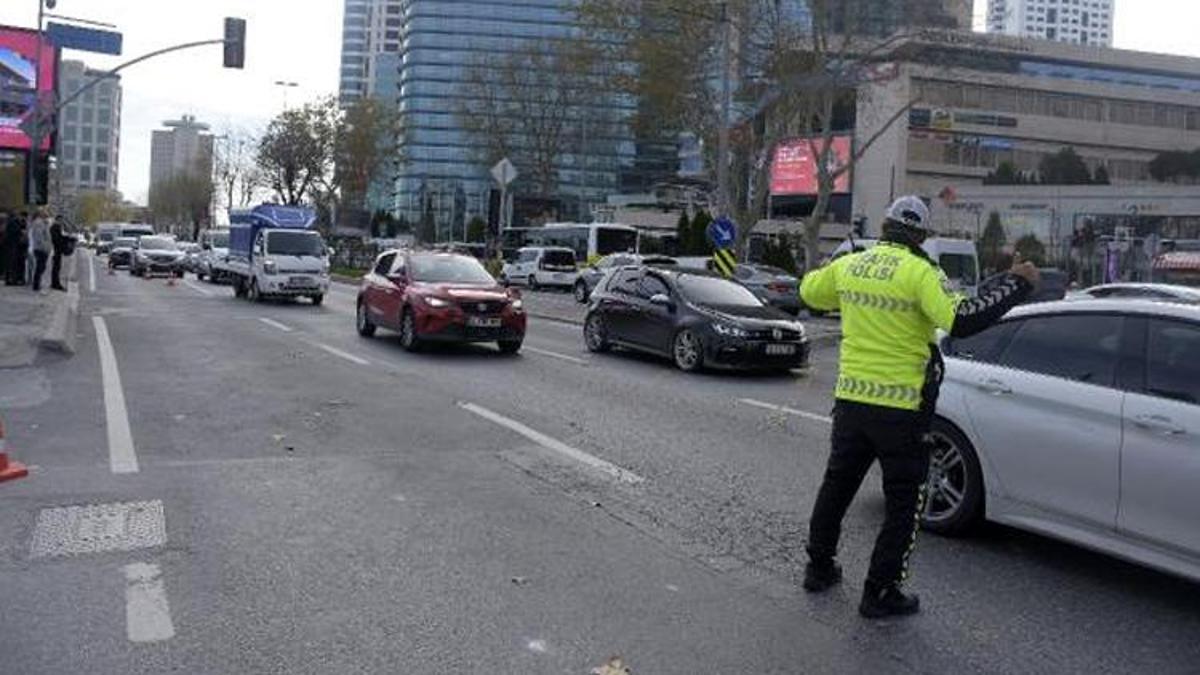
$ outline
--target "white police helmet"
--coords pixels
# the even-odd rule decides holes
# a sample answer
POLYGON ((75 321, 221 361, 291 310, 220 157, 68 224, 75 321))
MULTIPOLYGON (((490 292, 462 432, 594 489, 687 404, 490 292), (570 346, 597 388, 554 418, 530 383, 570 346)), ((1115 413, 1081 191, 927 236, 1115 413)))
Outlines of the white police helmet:
POLYGON ((912 228, 928 232, 930 224, 930 212, 928 206, 919 196, 903 196, 896 200, 888 209, 886 215, 887 219, 912 228))

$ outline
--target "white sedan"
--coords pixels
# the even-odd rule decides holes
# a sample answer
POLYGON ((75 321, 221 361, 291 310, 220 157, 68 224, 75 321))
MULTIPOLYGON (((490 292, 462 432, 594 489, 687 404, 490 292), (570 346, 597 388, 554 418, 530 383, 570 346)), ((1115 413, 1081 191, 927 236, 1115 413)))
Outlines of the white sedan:
POLYGON ((1195 580, 1200 580, 1200 306, 1126 299, 1046 303, 1017 308, 1000 324, 974 337, 942 341, 947 367, 933 432, 935 446, 924 523, 927 529, 946 534, 963 533, 980 517, 1050 536, 1195 580))

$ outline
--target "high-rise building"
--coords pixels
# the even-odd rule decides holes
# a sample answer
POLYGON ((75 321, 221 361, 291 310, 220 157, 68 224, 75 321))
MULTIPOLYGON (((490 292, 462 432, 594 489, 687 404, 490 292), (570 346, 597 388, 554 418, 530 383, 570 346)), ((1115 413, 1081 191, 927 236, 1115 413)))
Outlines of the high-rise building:
MULTIPOLYGON (((59 133, 58 172, 59 188, 63 194, 74 194, 86 191, 116 191, 118 183, 122 91, 119 76, 100 82, 64 108, 59 117, 59 133)), ((65 60, 60 65, 59 86, 63 96, 70 96, 104 73, 89 68, 80 61, 65 60)))
POLYGON ((971 9, 970 0, 840 0, 829 4, 830 26, 834 32, 850 31, 871 35, 888 35, 910 28, 939 28, 971 30, 971 9))
MULTIPOLYGON (((496 186, 489 174, 488 144, 465 126, 463 109, 479 104, 481 81, 498 81, 511 66, 511 55, 548 41, 578 39, 573 0, 513 0, 499 5, 493 0, 402 0, 400 33, 404 38, 399 58, 399 103, 403 132, 403 162, 399 165, 395 185, 395 212, 411 223, 433 223, 438 233, 461 238, 466 222, 477 216, 487 218, 490 192, 496 186)), ((615 95, 587 97, 587 102, 573 102, 566 116, 569 140, 560 140, 563 151, 556 154, 552 167, 538 166, 536 162, 521 156, 547 140, 528 131, 532 126, 516 120, 512 113, 503 113, 498 125, 509 130, 506 146, 521 175, 513 189, 517 196, 514 223, 520 223, 527 212, 532 218, 591 219, 591 209, 617 190, 620 171, 632 166, 636 149, 631 133, 622 122, 633 106, 615 95), (549 195, 539 184, 538 174, 550 174, 554 187, 549 195)), ((553 81, 553 73, 539 81, 536 73, 516 73, 526 82, 553 81)), ((553 89, 551 85, 539 84, 524 89, 553 89)), ((511 99, 512 93, 499 92, 498 100, 511 99)))
POLYGON ((1113 43, 1113 22, 1114 0, 989 0, 987 19, 987 32, 1081 44, 1099 45, 1111 47, 1113 43))
POLYGON ((152 137, 149 193, 153 195, 156 189, 175 177, 182 174, 211 175, 213 170, 213 138, 209 132, 210 125, 198 122, 194 116, 184 115, 180 120, 163 121, 163 125, 167 129, 153 130, 152 137))
POLYGON ((381 65, 376 62, 381 54, 397 54, 400 50, 403 0, 345 0, 343 26, 343 37, 339 86, 339 100, 344 106, 357 99, 373 94, 373 84, 381 65))

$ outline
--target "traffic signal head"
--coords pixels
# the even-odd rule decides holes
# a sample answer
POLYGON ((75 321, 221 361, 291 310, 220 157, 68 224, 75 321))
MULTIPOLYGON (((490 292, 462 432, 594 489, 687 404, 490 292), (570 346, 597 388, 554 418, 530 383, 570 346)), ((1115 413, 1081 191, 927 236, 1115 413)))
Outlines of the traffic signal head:
POLYGON ((224 67, 242 69, 245 61, 245 46, 246 20, 237 18, 226 18, 224 29, 224 67))

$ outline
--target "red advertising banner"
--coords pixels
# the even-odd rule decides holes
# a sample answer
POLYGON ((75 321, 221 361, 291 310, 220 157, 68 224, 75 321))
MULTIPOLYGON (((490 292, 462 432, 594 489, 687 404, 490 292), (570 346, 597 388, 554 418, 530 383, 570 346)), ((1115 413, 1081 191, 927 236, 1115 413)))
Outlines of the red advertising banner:
MULTIPOLYGON (((776 146, 772 163, 770 179, 772 195, 815 195, 818 191, 818 174, 813 149, 820 150, 821 141, 817 140, 810 144, 810 139, 804 138, 784 140, 776 146)), ((851 157, 851 136, 836 136, 832 138, 828 159, 833 170, 848 165, 851 157)), ((850 193, 850 171, 845 171, 835 181, 834 193, 850 193)))
MULTIPOLYGON (((37 62, 38 40, 36 31, 0 25, 0 149, 28 150, 31 146, 31 140, 22 129, 22 125, 32 117, 38 99, 33 92, 36 81, 44 108, 53 102, 56 89, 57 51, 47 39, 42 41, 40 68, 40 78, 35 78, 35 66, 37 62)), ((50 136, 48 132, 42 145, 43 150, 50 149, 50 136)))

